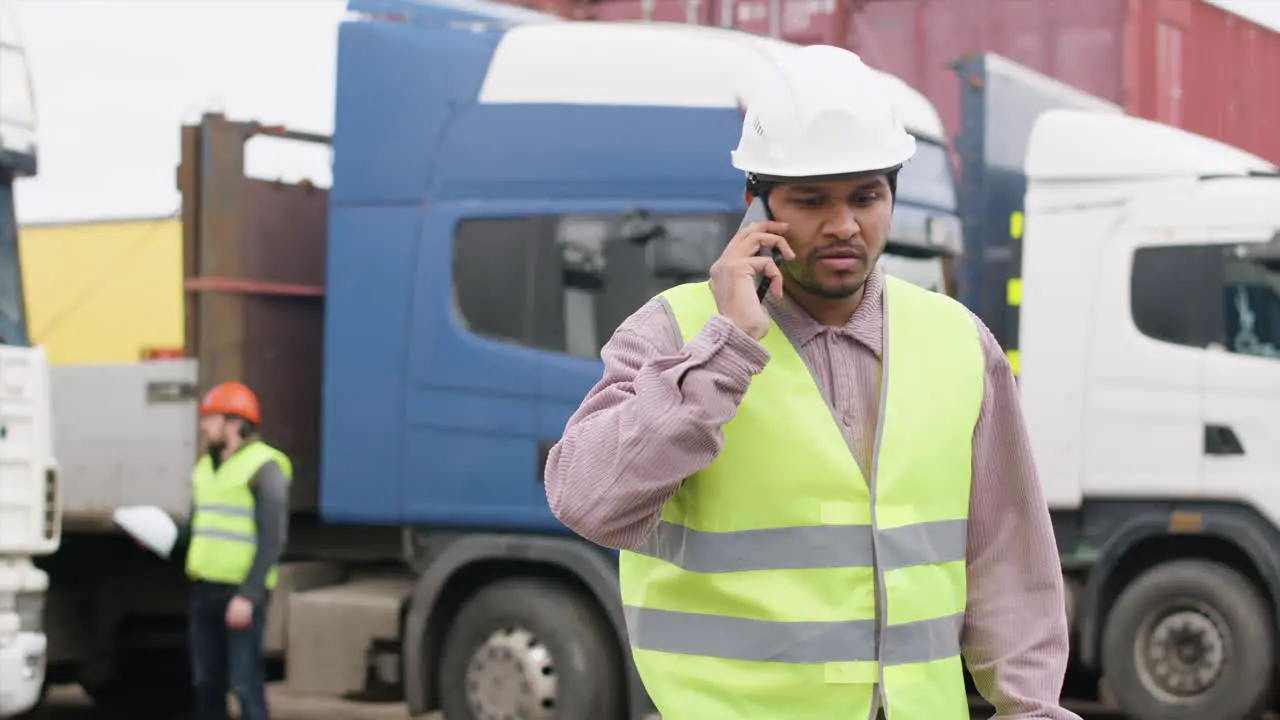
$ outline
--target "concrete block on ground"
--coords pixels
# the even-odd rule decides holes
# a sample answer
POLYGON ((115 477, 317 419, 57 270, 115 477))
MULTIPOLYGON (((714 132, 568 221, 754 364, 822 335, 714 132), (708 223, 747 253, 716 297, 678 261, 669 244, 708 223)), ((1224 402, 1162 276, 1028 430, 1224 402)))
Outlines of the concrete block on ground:
POLYGON ((411 577, 368 577, 354 579, 343 584, 292 593, 289 602, 286 660, 286 685, 289 691, 303 695, 341 697, 357 693, 365 689, 368 670, 367 655, 375 640, 399 640, 401 611, 415 584, 411 577))
POLYGON ((272 601, 269 606, 265 642, 267 655, 273 657, 280 657, 284 655, 286 648, 289 609, 290 605, 289 598, 292 593, 310 590, 335 584, 344 579, 344 568, 340 563, 330 562, 309 561, 307 562, 283 563, 279 569, 277 586, 272 594, 272 601))

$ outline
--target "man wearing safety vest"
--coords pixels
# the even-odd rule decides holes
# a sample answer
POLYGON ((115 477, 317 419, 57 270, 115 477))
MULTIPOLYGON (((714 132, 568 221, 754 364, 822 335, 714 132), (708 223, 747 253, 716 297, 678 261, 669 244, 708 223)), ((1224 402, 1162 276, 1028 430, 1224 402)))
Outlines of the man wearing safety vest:
POLYGON ((284 454, 263 442, 257 434, 260 412, 257 396, 243 384, 228 381, 210 389, 199 407, 201 435, 207 448, 193 470, 192 517, 183 534, 187 544, 186 571, 191 580, 190 637, 197 720, 227 720, 227 690, 236 695, 242 720, 266 720, 270 717, 265 693, 264 638, 269 596, 276 583, 277 566, 286 542, 288 514, 288 486, 292 476, 291 462, 284 454))
POLYGON ((916 146, 895 115, 880 77, 847 50, 815 45, 781 55, 750 97, 733 165, 746 173, 746 200, 763 199, 773 219, 746 227, 730 240, 704 283, 678 286, 660 294, 624 322, 603 349, 604 375, 569 422, 546 464, 546 492, 552 510, 565 525, 598 544, 620 549, 621 592, 635 665, 664 720, 969 719, 961 658, 1001 720, 1061 720, 1078 717, 1058 703, 1069 651, 1060 565, 1007 358, 987 328, 957 302, 886 275, 875 266, 886 245, 899 170, 916 146), (761 275, 770 283, 763 304, 756 293, 761 275))

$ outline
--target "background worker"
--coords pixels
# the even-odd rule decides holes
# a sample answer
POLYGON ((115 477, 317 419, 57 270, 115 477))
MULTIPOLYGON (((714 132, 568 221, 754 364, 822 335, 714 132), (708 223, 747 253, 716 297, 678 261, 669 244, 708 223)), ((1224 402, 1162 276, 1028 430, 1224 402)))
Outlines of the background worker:
POLYGON ((288 488, 292 475, 291 462, 284 454, 262 441, 257 431, 261 411, 255 394, 243 384, 228 381, 210 389, 199 407, 199 428, 206 449, 194 468, 192 516, 179 541, 186 546, 186 571, 191 580, 190 640, 197 720, 227 720, 227 690, 236 695, 242 720, 267 720, 269 713, 265 690, 264 637, 269 599, 276 582, 276 568, 287 542, 288 488))
POLYGON ((957 302, 889 277, 875 266, 887 242, 898 170, 914 154, 914 142, 895 117, 879 77, 846 49, 814 46, 789 52, 750 98, 733 164, 747 174, 747 201, 766 200, 774 221, 752 224, 731 239, 704 283, 672 288, 626 319, 603 349, 604 372, 549 455, 545 477, 550 508, 565 525, 598 544, 619 548, 622 595, 633 654, 647 689, 665 718, 800 720, 821 717, 968 720, 961 655, 1001 720, 1064 720, 1077 717, 1058 704, 1069 650, 1059 560, 1007 358, 987 328, 957 302), (756 295, 761 275, 771 282, 764 305, 756 295), (759 255, 762 248, 778 251, 781 262, 759 255))

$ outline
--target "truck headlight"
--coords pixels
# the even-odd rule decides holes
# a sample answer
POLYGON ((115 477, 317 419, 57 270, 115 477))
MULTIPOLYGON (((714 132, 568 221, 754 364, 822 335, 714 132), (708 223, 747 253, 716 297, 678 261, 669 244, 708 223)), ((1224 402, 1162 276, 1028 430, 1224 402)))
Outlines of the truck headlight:
POLYGON ((43 632, 43 627, 45 604, 45 594, 41 592, 25 592, 17 594, 14 612, 19 616, 19 632, 31 632, 38 633, 43 632))

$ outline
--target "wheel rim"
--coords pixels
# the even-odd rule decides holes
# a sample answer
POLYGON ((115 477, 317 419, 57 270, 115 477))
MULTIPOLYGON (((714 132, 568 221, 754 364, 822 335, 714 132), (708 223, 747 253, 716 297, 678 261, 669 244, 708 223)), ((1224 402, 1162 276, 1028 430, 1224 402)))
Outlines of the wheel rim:
POLYGON ((1187 704, 1201 700, 1214 687, 1226 668, 1232 653, 1230 634, 1225 620, 1212 608, 1204 604, 1183 602, 1149 615, 1138 634, 1134 649, 1139 678, 1148 692, 1166 703, 1187 704))
POLYGON ((554 662, 550 652, 533 634, 521 628, 507 627, 494 632, 475 651, 468 664, 466 674, 466 693, 472 715, 478 720, 549 720, 555 715, 557 683, 554 662))

